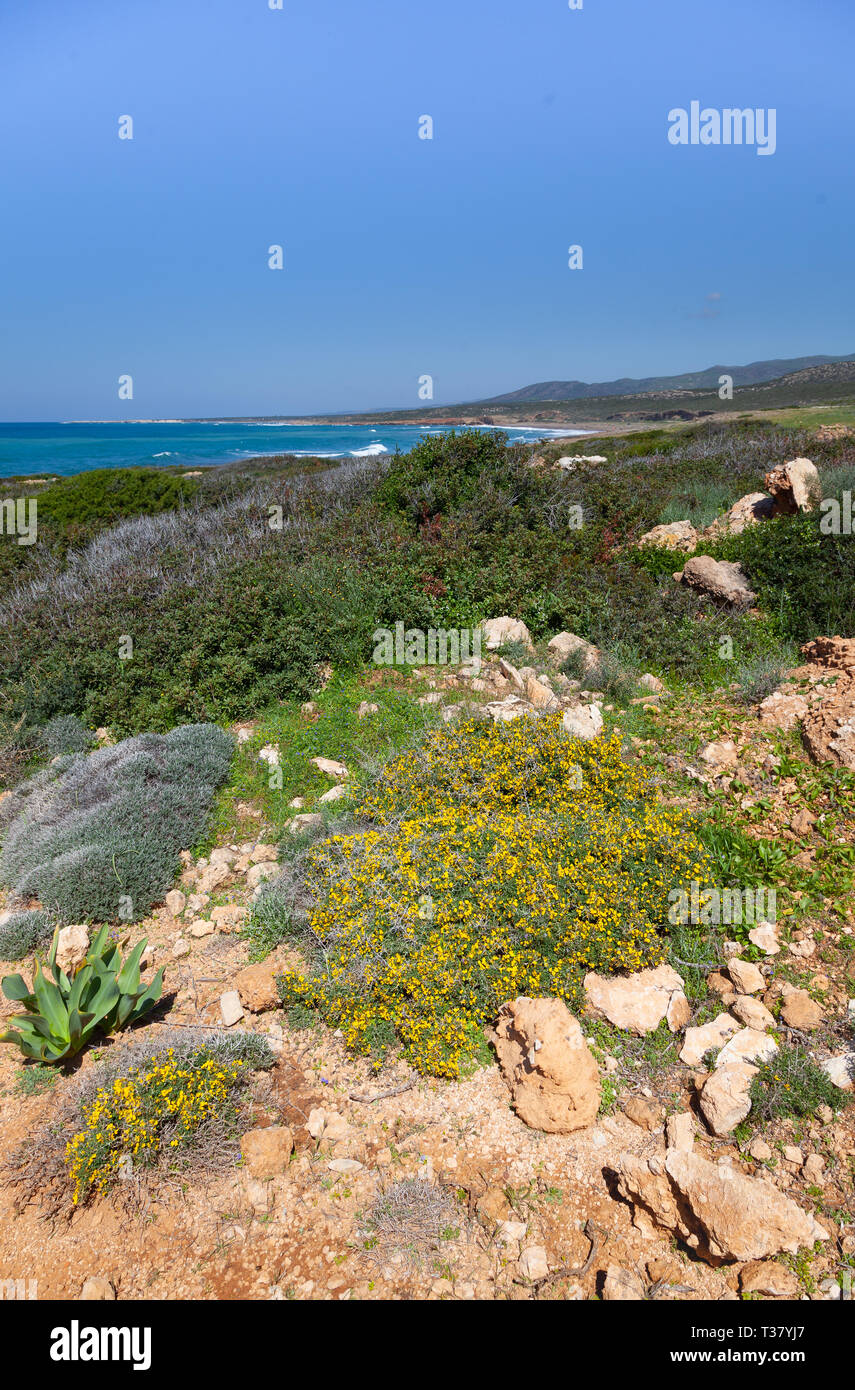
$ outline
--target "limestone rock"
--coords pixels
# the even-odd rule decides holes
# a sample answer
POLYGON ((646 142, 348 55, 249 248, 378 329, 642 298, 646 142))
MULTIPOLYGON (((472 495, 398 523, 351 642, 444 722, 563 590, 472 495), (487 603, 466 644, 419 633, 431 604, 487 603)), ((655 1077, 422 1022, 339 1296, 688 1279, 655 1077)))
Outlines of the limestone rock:
POLYGON ((116 1299, 115 1290, 110 1280, 103 1276, 89 1276, 84 1282, 78 1301, 112 1301, 116 1299))
POLYGON ((777 955, 780 951, 780 946, 778 938, 778 930, 776 925, 767 921, 761 921, 757 926, 751 929, 748 934, 749 941, 767 955, 777 955))
POLYGON ((850 769, 855 769, 855 668, 844 672, 819 705, 811 710, 804 718, 802 726, 802 735, 811 756, 816 762, 831 762, 850 769))
POLYGON ((89 928, 84 924, 71 924, 59 930, 57 939, 56 966, 71 978, 83 964, 89 949, 89 928))
POLYGON ((738 759, 738 753, 735 743, 731 740, 710 742, 701 749, 698 755, 700 759, 713 769, 718 769, 734 765, 738 759))
POLYGON ((852 1091, 855 1086, 855 1052, 835 1055, 822 1062, 821 1066, 835 1086, 844 1091, 852 1091))
POLYGON ((346 796, 348 792, 347 786, 339 784, 326 791, 319 799, 320 803, 332 803, 346 796))
POLYGON ((357 718, 361 720, 372 715, 379 713, 379 706, 375 703, 366 701, 362 701, 357 708, 357 718))
POLYGON ((637 1301, 645 1298, 645 1285, 640 1276, 635 1272, 616 1265, 610 1264, 607 1268, 602 1291, 602 1300, 607 1301, 637 1301))
POLYGON ((738 992, 747 995, 752 995, 762 991, 765 983, 764 978, 757 966, 750 962, 745 961, 737 957, 729 959, 727 970, 735 985, 738 992))
POLYGON ((289 827, 289 833, 295 836, 304 833, 320 831, 324 828, 324 817, 318 813, 301 813, 294 817, 289 827))
POLYGON ((696 548, 700 534, 688 519, 658 525, 642 535, 638 543, 639 547, 652 546, 676 551, 691 552, 696 548))
POLYGON ((526 680, 525 687, 525 695, 534 708, 548 713, 558 711, 559 703, 554 693, 545 683, 533 676, 529 676, 526 680))
POLYGON ((278 875, 280 871, 277 864, 263 863, 252 865, 247 873, 246 878, 247 887, 251 890, 256 888, 262 883, 278 875))
POLYGON ((594 1123, 601 1099, 598 1068, 585 1040, 580 1026, 561 1000, 547 998, 533 999, 520 997, 502 1006, 496 1032, 496 1048, 504 1077, 511 1090, 514 1106, 521 1119, 531 1127, 549 1132, 568 1133, 594 1123))
POLYGON ((273 1178, 287 1172, 294 1145, 292 1130, 285 1126, 270 1126, 247 1131, 241 1138, 241 1152, 249 1172, 255 1178, 263 1180, 273 1178))
MULTIPOLYGON (((686 998, 682 979, 671 966, 664 964, 657 967, 637 972, 625 977, 605 977, 591 971, 584 978, 584 988, 589 1013, 605 1018, 615 1026, 642 1036, 656 1029, 672 1008, 672 1018, 677 1018, 680 1004, 686 998)), ((675 1032, 682 1026, 679 1022, 670 1029, 675 1032)))
POLYGON ((824 1020, 824 1013, 819 1004, 813 1000, 806 989, 796 989, 787 995, 781 1010, 781 1018, 789 1027, 803 1031, 811 1031, 821 1026, 824 1020))
POLYGON ((773 1015, 760 1000, 748 995, 740 995, 731 1006, 731 1013, 748 1028, 762 1032, 775 1026, 775 1020, 773 1015))
POLYGON ((700 1106, 705 1119, 715 1135, 721 1137, 731 1133, 749 1114, 751 1107, 749 1091, 751 1083, 758 1071, 756 1067, 744 1061, 735 1060, 715 1070, 705 1083, 700 1096, 700 1106))
POLYGON ((795 1299, 800 1297, 801 1287, 795 1274, 779 1262, 772 1260, 750 1261, 740 1272, 740 1289, 743 1294, 752 1293, 759 1293, 765 1297, 795 1299))
POLYGON ((745 1027, 734 1035, 724 1046, 718 1055, 715 1064, 716 1070, 735 1062, 748 1062, 754 1064, 769 1061, 778 1049, 775 1039, 764 1031, 757 1030, 750 1027, 745 1027))
POLYGON ((718 561, 709 556, 692 556, 686 563, 680 577, 683 583, 719 602, 737 605, 751 605, 757 597, 751 589, 746 575, 738 563, 726 561, 718 561))
POLYGON ((482 626, 485 644, 487 651, 494 651, 507 644, 515 642, 523 644, 527 649, 531 650, 533 646, 529 631, 523 622, 505 615, 494 619, 486 620, 482 626))
POLYGON ((758 713, 761 724, 784 731, 792 731, 808 713, 808 703, 798 694, 787 694, 776 690, 759 704, 758 713))
POLYGON ((571 737, 586 741, 590 741, 602 734, 603 726, 603 718, 599 708, 594 704, 586 706, 579 706, 566 710, 562 718, 562 724, 566 733, 571 737))
POLYGON ((275 982, 276 975, 281 972, 281 967, 269 959, 249 965, 240 970, 233 980, 233 984, 244 1007, 252 1013, 261 1013, 278 1007, 280 1003, 279 995, 275 982))
POLYGON ((838 636, 827 637, 821 636, 801 647, 801 651, 809 663, 833 669, 844 670, 855 668, 855 637, 845 638, 838 636))
POLYGON ((669 1116, 666 1122, 666 1143, 668 1149, 676 1149, 682 1152, 692 1152, 694 1144, 695 1130, 695 1121, 691 1111, 685 1110, 669 1116))
POLYGON ((349 772, 346 766, 338 761, 321 757, 314 757, 309 761, 325 775, 332 777, 338 780, 342 780, 349 777, 349 772))
POLYGON ((711 1021, 701 1026, 686 1029, 684 1044, 680 1054, 680 1060, 690 1067, 698 1066, 708 1051, 721 1048, 730 1037, 739 1030, 737 1022, 729 1013, 722 1013, 711 1021))
POLYGON ((797 458, 778 466, 765 475, 765 484, 774 501, 773 515, 794 514, 800 511, 811 511, 822 499, 822 488, 816 467, 808 458, 797 458))
POLYGON ((546 1278, 549 1273, 549 1268, 546 1249, 542 1246, 529 1246, 522 1250, 518 1264, 519 1269, 523 1277, 533 1282, 546 1278))
POLYGON ((220 997, 220 1010, 223 1023, 226 1027, 232 1026, 241 1020, 244 1016, 244 1011, 237 990, 232 989, 223 993, 220 997))
POLYGON ((828 1236, 818 1222, 765 1178, 745 1176, 726 1164, 716 1165, 695 1153, 682 1153, 675 1149, 667 1152, 662 1176, 653 1175, 645 1163, 631 1155, 623 1155, 616 1166, 619 1194, 634 1204, 636 1223, 642 1229, 665 1228, 692 1245, 703 1258, 712 1264, 763 1259, 784 1251, 794 1252, 828 1236))
POLYGON ((756 492, 743 496, 733 504, 725 516, 716 518, 703 532, 704 537, 714 539, 726 534, 735 535, 741 534, 746 528, 772 516, 774 509, 774 499, 766 493, 756 492))
POLYGON ((166 894, 164 900, 164 904, 170 916, 174 918, 179 916, 184 910, 186 905, 186 896, 181 890, 173 889, 166 894))
POLYGON ((598 648, 575 634, 563 631, 551 639, 547 645, 548 650, 561 662, 565 662, 572 653, 579 652, 583 670, 587 672, 597 666, 601 654, 598 648))
POLYGON ((623 1106, 623 1113, 634 1123, 648 1132, 652 1132, 661 1127, 664 1116, 662 1105, 638 1095, 629 1098, 623 1106))

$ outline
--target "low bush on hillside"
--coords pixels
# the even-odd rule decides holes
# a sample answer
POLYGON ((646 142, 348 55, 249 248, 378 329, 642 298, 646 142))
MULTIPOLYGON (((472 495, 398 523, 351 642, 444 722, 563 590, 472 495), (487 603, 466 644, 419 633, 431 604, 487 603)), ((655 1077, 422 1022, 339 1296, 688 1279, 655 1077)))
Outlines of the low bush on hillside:
POLYGON ((111 1049, 63 1096, 58 1109, 33 1141, 21 1146, 8 1160, 5 1173, 16 1189, 18 1210, 35 1200, 52 1214, 67 1216, 92 1197, 116 1191, 132 1202, 148 1180, 178 1178, 188 1171, 213 1171, 238 1160, 240 1135, 248 1123, 246 1086, 253 1071, 273 1066, 275 1059, 265 1039, 247 1032, 216 1034, 204 1029, 164 1030, 164 1037, 111 1049))
POLYGON ((769 1062, 763 1063, 751 1084, 752 1117, 762 1121, 792 1117, 814 1117, 819 1106, 826 1105, 837 1111, 847 1098, 820 1067, 814 1062, 804 1048, 783 1044, 769 1062))
POLYGON ((191 847, 203 832, 215 791, 228 774, 234 742, 231 736, 214 725, 190 725, 174 729, 165 736, 147 733, 88 754, 78 753, 51 764, 15 790, 3 804, 3 819, 7 827, 0 862, 0 878, 11 885, 17 902, 37 897, 46 911, 64 921, 134 921, 146 915, 175 879, 181 849, 191 847))
POLYGON ((17 961, 49 944, 54 930, 55 924, 49 914, 41 910, 25 910, 11 913, 7 920, 0 925, 0 959, 7 961, 17 961))
POLYGON ((783 517, 748 528, 740 535, 723 542, 714 549, 718 557, 739 559, 743 565, 763 609, 776 620, 783 635, 797 643, 804 643, 820 634, 848 636, 855 635, 855 567, 852 536, 825 534, 820 530, 822 516, 817 511, 791 517, 783 517))
POLYGON ((706 859, 685 813, 660 807, 644 774, 622 760, 619 738, 583 744, 567 738, 557 717, 498 724, 471 722, 432 733, 421 746, 393 759, 357 809, 365 828, 332 837, 309 854, 305 882, 313 897, 303 933, 317 967, 306 976, 288 971, 280 983, 285 1003, 315 1010, 359 1052, 378 1054, 396 1040, 418 1071, 452 1077, 484 1054, 482 1030, 505 1000, 521 995, 556 995, 578 1005, 585 971, 637 970, 665 959, 668 890, 696 879, 706 883, 706 859))

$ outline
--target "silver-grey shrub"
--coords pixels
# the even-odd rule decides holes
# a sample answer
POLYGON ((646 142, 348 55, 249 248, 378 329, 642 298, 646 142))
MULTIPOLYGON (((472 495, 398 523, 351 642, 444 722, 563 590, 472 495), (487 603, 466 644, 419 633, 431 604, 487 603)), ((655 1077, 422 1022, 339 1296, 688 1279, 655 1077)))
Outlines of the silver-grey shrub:
POLYGON ((15 912, 0 926, 0 960, 9 961, 18 961, 34 951, 46 948, 51 939, 55 925, 49 914, 41 910, 34 909, 15 912))
POLYGON ((173 882, 179 863, 179 851, 193 845, 203 833, 215 792, 228 773, 234 746, 234 738, 214 724, 185 725, 165 735, 143 734, 94 752, 61 758, 21 785, 3 805, 3 820, 8 827, 0 859, 0 877, 11 886, 18 902, 37 896, 45 910, 62 920, 134 921, 147 914, 173 882))

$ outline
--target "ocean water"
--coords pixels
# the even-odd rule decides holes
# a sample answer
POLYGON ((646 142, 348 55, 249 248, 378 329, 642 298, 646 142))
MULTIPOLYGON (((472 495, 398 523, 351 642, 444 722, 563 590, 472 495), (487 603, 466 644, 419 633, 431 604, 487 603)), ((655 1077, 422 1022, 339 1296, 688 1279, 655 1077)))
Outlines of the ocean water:
MULTIPOLYGON (((448 433, 448 427, 327 424, 249 424, 225 422, 94 423, 0 423, 0 478, 41 472, 60 477, 102 467, 151 466, 193 466, 232 463, 241 459, 286 453, 298 456, 341 457, 365 457, 412 448, 424 435, 448 433)), ((509 441, 584 435, 585 431, 507 427, 509 441)))

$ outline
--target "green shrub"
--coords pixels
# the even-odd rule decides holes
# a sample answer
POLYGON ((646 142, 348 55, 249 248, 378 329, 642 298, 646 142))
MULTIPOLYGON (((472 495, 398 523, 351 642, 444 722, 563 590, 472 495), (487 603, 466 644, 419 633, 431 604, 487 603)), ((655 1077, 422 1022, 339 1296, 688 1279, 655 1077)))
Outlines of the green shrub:
POLYGON ((145 734, 88 754, 77 754, 51 765, 15 790, 3 807, 8 828, 0 860, 0 874, 12 886, 18 901, 37 896, 46 910, 62 920, 133 921, 146 915, 174 880, 181 850, 194 844, 203 831, 215 791, 229 771, 234 739, 214 725, 190 725, 172 730, 167 736, 145 734))
POLYGON ((769 1062, 761 1064, 758 1075, 752 1081, 750 1091, 752 1114, 760 1121, 789 1117, 814 1116, 820 1104, 837 1111, 845 1101, 841 1092, 802 1047, 783 1045, 769 1062))
POLYGON ((738 699, 746 704, 754 704, 758 703, 777 690, 790 668, 797 664, 798 659, 794 649, 788 645, 778 654, 769 654, 756 657, 751 661, 742 663, 736 669, 735 678, 738 699))
POLYGON ((87 528, 94 524, 111 524, 120 519, 142 515, 151 515, 176 508, 187 502, 198 489, 194 480, 186 479, 153 469, 139 468, 101 468, 64 478, 41 491, 38 498, 38 519, 41 526, 46 520, 51 526, 87 528))

